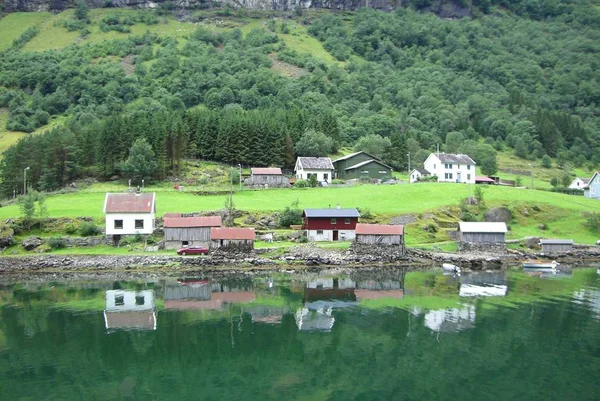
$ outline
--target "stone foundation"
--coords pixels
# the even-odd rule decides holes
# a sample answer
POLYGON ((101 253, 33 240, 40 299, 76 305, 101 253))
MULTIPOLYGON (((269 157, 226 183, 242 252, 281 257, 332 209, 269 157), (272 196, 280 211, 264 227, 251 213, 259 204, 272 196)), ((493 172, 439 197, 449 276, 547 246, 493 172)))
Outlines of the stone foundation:
POLYGON ((481 252, 498 254, 507 253, 507 248, 505 243, 461 243, 459 246, 459 252, 481 252))

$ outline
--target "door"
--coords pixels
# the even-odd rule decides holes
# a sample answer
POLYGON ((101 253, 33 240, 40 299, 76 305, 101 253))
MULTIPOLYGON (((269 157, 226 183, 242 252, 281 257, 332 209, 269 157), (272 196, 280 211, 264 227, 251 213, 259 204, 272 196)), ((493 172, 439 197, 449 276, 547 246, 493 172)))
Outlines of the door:
POLYGON ((457 175, 457 182, 459 183, 463 182, 461 180, 461 172, 458 172, 457 175))
POLYGON ((333 241, 338 241, 339 239, 339 234, 338 230, 333 230, 333 241))

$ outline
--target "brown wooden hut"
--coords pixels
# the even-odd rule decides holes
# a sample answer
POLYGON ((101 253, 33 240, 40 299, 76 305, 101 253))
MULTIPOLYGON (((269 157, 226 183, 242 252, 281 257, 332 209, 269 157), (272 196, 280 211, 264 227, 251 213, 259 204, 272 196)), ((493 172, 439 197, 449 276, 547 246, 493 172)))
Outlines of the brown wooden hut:
POLYGON ((229 251, 250 251, 254 249, 255 232, 254 228, 239 228, 213 227, 211 230, 211 249, 219 249, 229 251))
POLYGON ((209 247, 211 240, 211 228, 216 227, 222 227, 221 216, 209 216, 187 217, 176 217, 170 213, 168 218, 165 214, 164 223, 164 243, 165 249, 176 249, 187 246, 193 245, 209 247))

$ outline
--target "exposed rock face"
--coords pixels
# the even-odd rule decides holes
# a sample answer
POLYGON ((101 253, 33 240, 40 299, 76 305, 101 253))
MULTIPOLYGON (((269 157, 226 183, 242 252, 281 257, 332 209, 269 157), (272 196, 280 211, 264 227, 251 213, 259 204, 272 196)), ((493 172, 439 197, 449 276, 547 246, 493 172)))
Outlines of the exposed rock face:
POLYGON ((1 228, 0 229, 0 249, 8 247, 13 245, 14 243, 14 230, 5 226, 1 228))
MULTIPOLYGON (((206 0, 171 0, 176 9, 207 8, 226 5, 235 8, 243 8, 261 10, 291 11, 300 8, 308 9, 312 8, 351 11, 366 7, 386 11, 392 11, 411 3, 400 0, 216 0, 212 1, 206 0)), ((5 9, 10 12, 15 11, 60 11, 74 7, 75 0, 4 0, 5 9)), ((426 9, 444 18, 459 18, 471 15, 471 8, 463 7, 453 2, 447 2, 440 0, 434 0, 431 6, 426 9)), ((128 8, 156 8, 167 0, 110 0, 111 7, 128 8)), ((86 0, 90 8, 98 8, 107 5, 107 0, 86 0)))
POLYGON ((512 216, 511 212, 508 208, 504 207, 498 207, 488 210, 485 214, 485 221, 490 222, 500 222, 509 223, 512 216))
POLYGON ((42 245, 43 243, 42 239, 39 237, 35 237, 31 236, 33 237, 28 237, 23 240, 21 244, 24 249, 28 251, 30 251, 42 245))

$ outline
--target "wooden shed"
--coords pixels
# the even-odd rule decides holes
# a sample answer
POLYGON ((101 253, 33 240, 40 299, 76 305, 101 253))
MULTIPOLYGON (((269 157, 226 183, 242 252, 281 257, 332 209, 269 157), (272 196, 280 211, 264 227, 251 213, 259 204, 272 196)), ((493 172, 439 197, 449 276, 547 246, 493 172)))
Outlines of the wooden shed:
POLYGON ((254 186, 279 187, 285 187, 290 186, 290 182, 288 178, 283 175, 280 168, 252 168, 251 171, 250 184, 254 186))
POLYGON ((216 227, 222 227, 221 216, 211 216, 183 217, 180 215, 177 217, 172 213, 164 217, 164 243, 165 249, 176 249, 187 246, 194 245, 209 247, 211 240, 211 228, 216 227))
POLYGON ((402 252, 404 252, 404 229, 403 225, 392 225, 370 224, 359 224, 356 225, 356 237, 355 241, 360 244, 392 246, 398 246, 402 248, 402 252))
POLYGON ((573 240, 569 239, 541 239, 540 244, 542 248, 542 252, 545 254, 557 253, 564 252, 568 252, 572 250, 574 244, 573 240))
POLYGON ((460 236, 461 243, 489 243, 491 244, 504 243, 507 230, 507 225, 503 222, 460 222, 458 231, 460 236))
POLYGON ((211 249, 219 249, 229 251, 250 251, 254 249, 255 232, 254 228, 227 228, 223 227, 219 228, 213 227, 211 230, 211 249))

